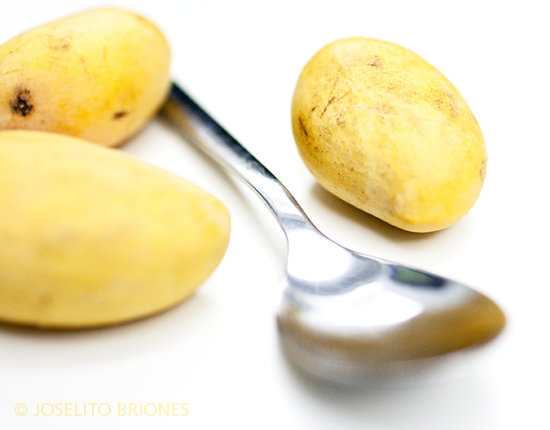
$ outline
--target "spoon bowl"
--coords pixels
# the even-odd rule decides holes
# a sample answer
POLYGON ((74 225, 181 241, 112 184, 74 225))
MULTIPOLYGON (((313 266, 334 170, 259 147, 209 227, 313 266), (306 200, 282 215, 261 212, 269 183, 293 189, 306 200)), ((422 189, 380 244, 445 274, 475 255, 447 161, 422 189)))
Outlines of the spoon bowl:
POLYGON ((505 319, 501 310, 489 298, 459 283, 422 271, 352 251, 330 240, 314 226, 293 197, 278 179, 203 110, 177 85, 173 84, 170 96, 162 113, 173 122, 188 141, 196 145, 246 182, 261 197, 278 221, 286 236, 288 247, 287 267, 284 277, 285 287, 277 320, 282 348, 291 362, 306 373, 330 381, 341 383, 362 383, 395 375, 405 368, 418 369, 419 365, 485 344, 497 336, 504 327, 505 319))
POLYGON ((421 368, 434 366, 434 358, 450 357, 451 353, 468 351, 493 339, 503 328, 505 321, 503 313, 493 302, 483 295, 459 283, 428 273, 348 250, 318 233, 305 234, 291 235, 284 293, 277 319, 281 343, 286 354, 295 365, 305 372, 320 378, 350 384, 387 380, 397 377, 402 378, 408 370, 417 375, 421 368))

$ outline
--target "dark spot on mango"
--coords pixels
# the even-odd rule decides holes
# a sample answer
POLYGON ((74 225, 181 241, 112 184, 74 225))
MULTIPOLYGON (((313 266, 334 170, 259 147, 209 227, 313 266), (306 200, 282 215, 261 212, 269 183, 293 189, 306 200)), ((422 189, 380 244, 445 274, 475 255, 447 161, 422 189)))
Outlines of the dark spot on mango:
POLYGON ((299 121, 300 128, 304 134, 307 139, 309 136, 305 127, 303 121, 301 117, 298 117, 298 121, 299 121))
POLYGON ((122 118, 128 114, 128 112, 124 111, 118 111, 114 113, 112 117, 113 120, 117 120, 122 118))
POLYGON ((382 68, 382 62, 378 56, 375 56, 373 61, 369 63, 368 62, 368 67, 369 66, 377 68, 382 68))
POLYGON ((53 51, 61 52, 65 52, 71 49, 72 42, 73 38, 70 34, 59 36, 51 36, 46 39, 47 47, 53 51))
POLYGON ((23 90, 17 91, 13 100, 11 104, 12 109, 17 115, 22 116, 26 116, 30 114, 33 108, 33 105, 31 101, 30 92, 24 88, 23 90))

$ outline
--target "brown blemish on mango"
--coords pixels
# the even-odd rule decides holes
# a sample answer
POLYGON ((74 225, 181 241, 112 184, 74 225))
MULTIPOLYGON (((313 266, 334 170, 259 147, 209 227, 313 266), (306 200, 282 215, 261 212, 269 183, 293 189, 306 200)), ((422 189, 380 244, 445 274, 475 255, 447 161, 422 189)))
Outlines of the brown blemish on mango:
POLYGON ((117 120, 122 118, 126 116, 129 113, 127 112, 123 110, 122 110, 114 113, 112 117, 113 120, 117 120))
POLYGON ((30 92, 26 88, 21 90, 17 90, 14 98, 12 101, 12 109, 14 113, 20 116, 25 116, 29 115, 34 107, 31 100, 30 92))

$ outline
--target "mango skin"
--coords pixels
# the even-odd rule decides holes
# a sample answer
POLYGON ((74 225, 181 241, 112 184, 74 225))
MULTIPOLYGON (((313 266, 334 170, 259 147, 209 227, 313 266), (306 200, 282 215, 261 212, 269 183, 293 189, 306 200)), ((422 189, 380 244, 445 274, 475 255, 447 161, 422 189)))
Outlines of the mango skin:
POLYGON ((139 130, 160 107, 166 98, 169 90, 170 52, 167 40, 156 26, 144 18, 132 12, 113 8, 91 10, 51 22, 21 34, 0 46, 0 129, 24 129, 48 131, 76 136, 106 146, 118 146, 139 130))
POLYGON ((403 47, 380 40, 357 37, 339 40, 324 47, 306 64, 299 77, 292 100, 292 129, 300 156, 321 186, 347 202, 401 229, 416 232, 429 232, 446 228, 457 222, 472 208, 480 193, 486 176, 487 152, 481 128, 464 99, 444 75, 417 55, 403 47))
POLYGON ((190 296, 208 277, 220 263, 227 247, 230 233, 230 222, 227 210, 223 204, 207 192, 179 177, 140 161, 117 149, 101 147, 77 138, 45 132, 23 131, 1 131, 0 136, 0 320, 14 324, 53 328, 82 328, 122 323, 151 315, 173 306, 190 296))

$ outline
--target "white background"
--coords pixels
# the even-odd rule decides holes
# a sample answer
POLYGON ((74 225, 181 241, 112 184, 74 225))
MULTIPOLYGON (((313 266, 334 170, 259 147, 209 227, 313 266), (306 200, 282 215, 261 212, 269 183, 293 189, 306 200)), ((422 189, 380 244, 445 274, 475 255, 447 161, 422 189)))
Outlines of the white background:
MULTIPOLYGON (((317 383, 292 370, 279 351, 274 317, 285 260, 285 239, 269 212, 250 190, 175 135, 167 125, 157 118, 121 149, 171 171, 207 189, 225 203, 232 215, 232 237, 226 256, 216 271, 191 299, 160 316, 120 327, 76 333, 43 333, 0 326, 0 423, 2 429, 70 428, 253 429, 319 430, 456 429, 547 429, 550 379, 548 341, 550 295, 548 275, 548 200, 550 145, 549 31, 545 1, 371 1, 367 0, 303 1, 126 0, 109 2, 145 14, 165 32, 173 51, 172 77, 192 94, 223 125, 273 171, 291 191, 321 231, 350 248, 425 269, 464 282, 491 296, 507 313, 508 323, 505 333, 460 375, 400 388, 344 389, 317 383), (290 101, 296 79, 305 62, 322 46, 337 39, 357 35, 389 40, 411 49, 444 73, 465 97, 484 130, 489 155, 488 174, 482 194, 471 212, 453 227, 439 233, 420 235, 400 231, 335 199, 319 188, 298 157, 290 127, 290 101), (32 417, 37 403, 108 404, 113 410, 108 417, 32 417), (188 417, 117 417, 117 403, 169 403, 188 403, 188 417), (29 414, 19 418, 13 410, 18 403, 28 404, 29 414)), ((3 1, 0 10, 0 43, 36 25, 105 3, 91 0, 67 1, 3 1)))

